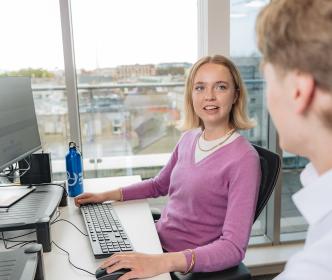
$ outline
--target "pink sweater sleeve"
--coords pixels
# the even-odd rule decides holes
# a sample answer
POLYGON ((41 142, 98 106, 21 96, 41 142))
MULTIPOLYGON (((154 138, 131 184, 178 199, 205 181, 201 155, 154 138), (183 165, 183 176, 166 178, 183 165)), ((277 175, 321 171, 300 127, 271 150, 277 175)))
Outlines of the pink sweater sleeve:
POLYGON ((130 200, 148 198, 155 198, 160 196, 164 196, 168 194, 171 173, 176 163, 178 156, 178 146, 176 146, 172 154, 170 159, 167 164, 163 167, 157 176, 153 178, 145 180, 141 182, 133 184, 122 189, 123 200, 130 200))
MULTIPOLYGON (((229 187, 228 202, 226 216, 221 235, 219 239, 207 245, 195 248, 196 261, 193 271, 198 271, 202 272, 223 270, 237 265, 243 260, 249 239, 255 211, 261 175, 259 158, 258 155, 249 151, 234 169, 231 175, 231 181, 229 187)), ((189 267, 191 260, 191 256, 190 252, 186 251, 184 253, 189 267)))

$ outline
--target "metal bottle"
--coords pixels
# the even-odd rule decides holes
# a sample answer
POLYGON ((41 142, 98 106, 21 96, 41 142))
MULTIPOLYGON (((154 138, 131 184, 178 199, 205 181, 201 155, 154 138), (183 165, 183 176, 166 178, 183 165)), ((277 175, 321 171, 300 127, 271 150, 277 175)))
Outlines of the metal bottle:
POLYGON ((69 151, 67 155, 66 156, 66 165, 67 177, 68 193, 70 197, 74 197, 82 193, 83 193, 83 178, 82 159, 81 155, 76 145, 77 144, 73 142, 69 142, 69 151))

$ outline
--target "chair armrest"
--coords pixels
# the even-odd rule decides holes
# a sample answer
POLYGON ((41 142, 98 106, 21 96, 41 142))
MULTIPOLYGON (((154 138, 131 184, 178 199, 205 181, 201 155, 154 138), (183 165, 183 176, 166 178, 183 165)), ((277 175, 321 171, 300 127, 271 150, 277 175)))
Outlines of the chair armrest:
POLYGON ((242 263, 241 262, 238 266, 227 269, 222 271, 212 272, 199 272, 190 273, 186 275, 182 275, 181 273, 171 273, 171 276, 173 280, 249 280, 251 279, 251 275, 249 271, 246 266, 242 263))

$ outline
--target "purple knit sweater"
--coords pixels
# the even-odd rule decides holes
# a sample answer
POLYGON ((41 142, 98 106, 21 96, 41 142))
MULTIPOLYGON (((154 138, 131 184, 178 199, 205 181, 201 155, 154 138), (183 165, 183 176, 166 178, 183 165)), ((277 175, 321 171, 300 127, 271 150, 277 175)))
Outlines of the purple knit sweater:
MULTIPOLYGON (((196 257, 196 261, 193 271, 219 271, 237 265, 243 260, 248 243, 257 199, 260 180, 261 175, 259 157, 256 151, 244 137, 240 136, 232 142, 222 147, 197 163, 194 158, 195 147, 201 130, 197 129, 186 132, 176 146, 168 163, 155 178, 137 183, 123 189, 124 200, 147 198, 169 195, 169 200, 163 211, 160 219, 156 225, 162 247, 169 252, 182 251, 189 248, 194 250, 196 257)), ((191 261, 191 252, 185 251, 188 267, 191 261)))

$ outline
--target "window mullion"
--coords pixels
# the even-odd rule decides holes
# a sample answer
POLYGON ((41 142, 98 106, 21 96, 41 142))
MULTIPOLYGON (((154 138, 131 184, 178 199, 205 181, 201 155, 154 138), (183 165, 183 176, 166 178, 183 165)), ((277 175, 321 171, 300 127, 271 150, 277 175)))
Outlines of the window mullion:
POLYGON ((62 31, 63 47, 64 58, 65 74, 65 79, 67 96, 68 116, 70 131, 70 140, 75 142, 82 150, 81 139, 80 123, 79 112, 79 106, 77 85, 75 61, 74 50, 73 31, 72 22, 70 0, 59 0, 62 31))
MULTIPOLYGON (((281 194, 282 184, 281 171, 279 175, 274 192, 273 192, 269 201, 267 205, 266 226, 266 235, 272 242, 275 245, 280 243, 280 231, 281 209, 281 194)), ((282 151, 279 145, 279 138, 275 127, 272 122, 270 115, 269 114, 268 121, 268 148, 272 151, 278 154, 282 159, 282 151)), ((281 169, 282 171, 282 166, 281 169)))

